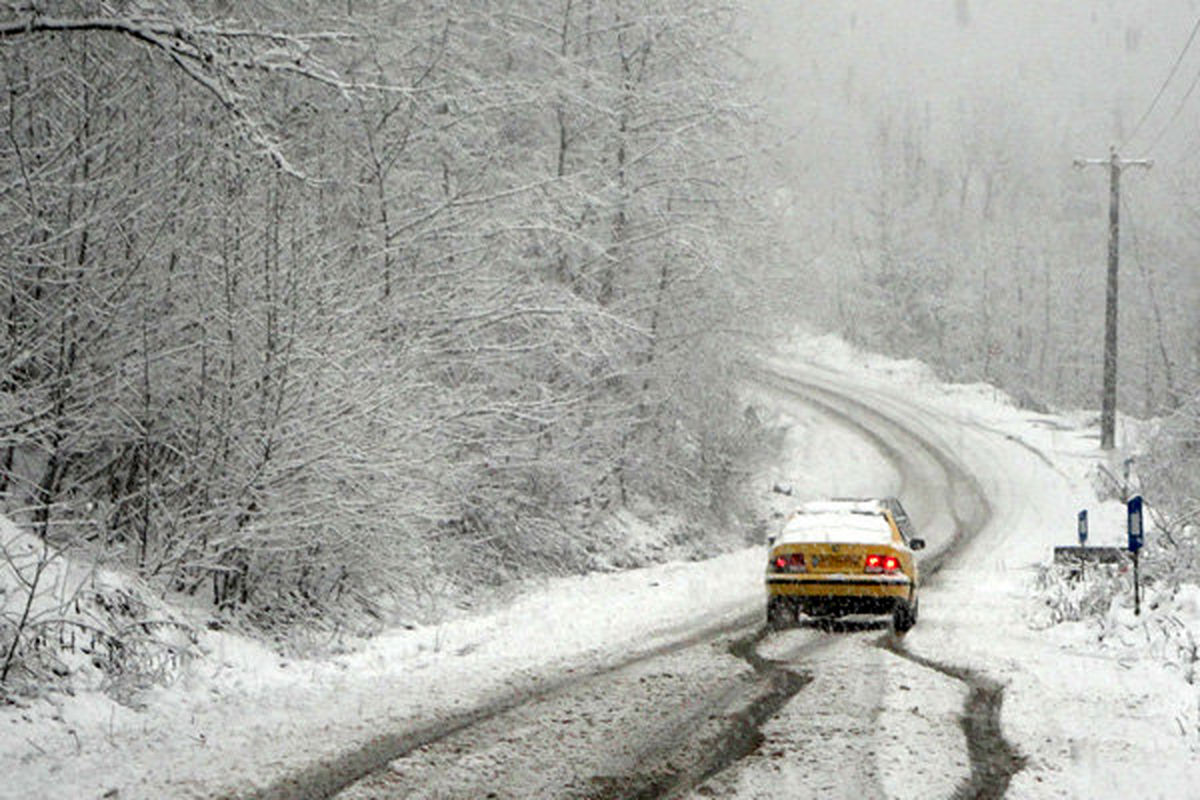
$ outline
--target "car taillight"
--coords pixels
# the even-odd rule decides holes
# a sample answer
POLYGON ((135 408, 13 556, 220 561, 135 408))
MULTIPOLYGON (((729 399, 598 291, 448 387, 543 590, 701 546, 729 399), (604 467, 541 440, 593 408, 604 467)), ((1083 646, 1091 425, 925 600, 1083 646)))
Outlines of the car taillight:
POLYGON ((900 570, 900 563, 898 558, 890 555, 872 554, 868 554, 865 558, 864 565, 864 572, 871 573, 891 573, 900 570))
POLYGON ((804 556, 802 553, 792 553, 777 556, 771 560, 771 565, 773 571, 780 572, 803 572, 806 568, 804 556))

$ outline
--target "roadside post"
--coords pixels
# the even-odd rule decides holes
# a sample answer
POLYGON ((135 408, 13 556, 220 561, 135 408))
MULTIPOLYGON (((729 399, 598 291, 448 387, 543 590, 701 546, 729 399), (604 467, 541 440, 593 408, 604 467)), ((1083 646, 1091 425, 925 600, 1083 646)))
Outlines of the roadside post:
POLYGON ((1053 550, 1053 562, 1068 568, 1067 577, 1071 580, 1080 580, 1084 578, 1087 564, 1092 563, 1100 565, 1106 569, 1124 569, 1129 561, 1130 549, 1117 546, 1089 546, 1087 542, 1089 535, 1089 518, 1087 509, 1077 512, 1077 529, 1078 545, 1055 546, 1053 550))
MULTIPOLYGON (((1079 546, 1085 549, 1088 536, 1088 511, 1086 509, 1078 511, 1077 522, 1077 530, 1079 546)), ((1080 572, 1080 578, 1084 577, 1085 568, 1084 565, 1087 558, 1081 557, 1079 562, 1080 572)))
POLYGON ((1139 559, 1139 552, 1144 542, 1143 515, 1143 499, 1139 494, 1127 500, 1127 530, 1128 548, 1133 557, 1134 596, 1135 602, 1135 615, 1140 615, 1139 559))

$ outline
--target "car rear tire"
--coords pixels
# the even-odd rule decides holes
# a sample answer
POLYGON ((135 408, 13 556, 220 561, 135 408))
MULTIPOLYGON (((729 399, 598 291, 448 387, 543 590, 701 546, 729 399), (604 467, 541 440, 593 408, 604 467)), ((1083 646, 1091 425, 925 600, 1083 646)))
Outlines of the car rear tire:
POLYGON ((901 602, 897 604, 893 612, 893 630, 897 633, 902 634, 912 629, 916 625, 919 605, 914 601, 911 605, 907 602, 901 602))
POLYGON ((772 597, 768 600, 767 611, 767 626, 773 630, 781 630, 796 622, 797 616, 796 607, 787 599, 780 597, 772 597))

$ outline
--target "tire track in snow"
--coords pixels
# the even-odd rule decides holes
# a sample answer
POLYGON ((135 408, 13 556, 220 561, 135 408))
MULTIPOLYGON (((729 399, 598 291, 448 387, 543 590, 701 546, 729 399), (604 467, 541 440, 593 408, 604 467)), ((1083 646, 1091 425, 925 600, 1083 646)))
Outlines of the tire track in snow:
MULTIPOLYGON (((786 375, 772 369, 761 368, 751 372, 759 381, 780 390, 792 392, 848 425, 859 430, 906 475, 913 460, 902 448, 888 439, 889 434, 908 441, 935 461, 947 480, 946 505, 953 521, 953 530, 949 540, 934 553, 920 562, 924 585, 929 585, 944 565, 954 559, 967 541, 986 526, 992 512, 980 482, 945 449, 880 408, 880 397, 874 397, 875 406, 850 395, 848 389, 816 384, 813 379, 786 375), (864 417, 890 431, 887 435, 864 423, 864 417)), ((902 638, 893 634, 878 640, 877 645, 911 662, 962 682, 968 687, 968 695, 960 718, 971 764, 971 776, 955 791, 954 800, 1002 798, 1013 776, 1025 766, 1026 758, 1004 738, 1000 718, 1004 689, 1002 684, 974 670, 925 658, 905 649, 902 638)))
MULTIPOLYGON (((946 560, 954 557, 968 539, 985 526, 991 515, 991 509, 979 481, 944 449, 871 403, 859 398, 867 395, 863 391, 852 397, 848 388, 816 383, 814 378, 791 376, 766 368, 751 369, 752 377, 765 385, 801 398, 848 427, 856 430, 897 467, 901 475, 902 485, 898 493, 904 495, 913 476, 930 472, 918 462, 918 455, 933 461, 946 480, 946 492, 935 501, 949 513, 952 523, 951 536, 931 553, 921 558, 919 562, 924 584, 939 571, 946 560), (908 442, 905 447, 896 442, 908 442)), ((871 398, 877 405, 880 398, 871 398)))
POLYGON ((942 663, 908 652, 897 637, 888 636, 878 640, 877 645, 894 654, 918 665, 935 671, 966 684, 969 691, 960 723, 966 737, 971 765, 971 775, 964 784, 958 787, 953 796, 954 800, 998 800, 1004 796, 1012 777, 1024 767, 1026 760, 1003 736, 1000 723, 1001 706, 1003 701, 1003 685, 972 670, 942 663))
MULTIPOLYGON (((812 675, 787 668, 782 662, 764 658, 757 651, 757 646, 770 630, 764 625, 751 634, 735 640, 728 649, 731 654, 745 661, 753 668, 758 679, 750 700, 734 711, 724 713, 722 723, 716 732, 698 736, 683 735, 642 755, 638 768, 633 774, 595 779, 600 788, 596 793, 588 795, 588 800, 654 800, 676 796, 697 786, 759 748, 764 740, 760 727, 813 680, 812 675)), ((833 643, 831 639, 818 639, 808 643, 798 651, 810 652, 833 643)), ((710 708, 704 707, 699 712, 706 715, 710 708)), ((722 703, 733 699, 725 696, 722 703)))
MULTIPOLYGON (((588 800, 652 800, 677 796, 697 786, 756 751, 764 741, 761 726, 814 678, 810 675, 785 668, 784 663, 762 658, 756 647, 770 631, 765 627, 731 645, 730 652, 748 662, 763 680, 760 694, 739 711, 727 715, 727 724, 716 739, 680 736, 642 755, 641 768, 629 775, 600 778, 601 789, 588 800)), ((951 537, 935 553, 921 561, 922 572, 931 577, 986 521, 991 512, 979 483, 950 456, 882 412, 835 389, 820 387, 771 371, 755 371, 756 380, 797 397, 856 431, 898 469, 902 482, 897 494, 904 494, 911 477, 929 472, 929 468, 916 463, 915 450, 932 460, 948 481, 948 510, 954 523, 951 537), (907 448, 897 445, 897 440, 910 442, 907 448), (869 425, 862 420, 865 416, 873 422, 869 425)), ((975 745, 968 744, 975 777, 975 753, 992 749, 985 733, 992 730, 998 733, 999 703, 972 703, 976 693, 973 686, 964 719, 978 717, 974 706, 980 705, 990 725, 963 727, 967 737, 977 737, 975 745)), ((815 639, 791 655, 795 658, 835 643, 836 638, 815 639)), ((997 687, 984 697, 1001 696, 1002 690, 997 687)))
POLYGON ((262 800, 323 800, 334 797, 355 783, 423 747, 441 742, 461 732, 586 681, 695 646, 704 642, 752 628, 760 620, 761 612, 756 612, 719 625, 709 626, 691 634, 594 669, 564 668, 558 677, 533 676, 525 685, 519 686, 487 703, 468 711, 448 716, 435 723, 378 733, 367 741, 333 758, 315 763, 282 778, 265 787, 241 796, 262 800))

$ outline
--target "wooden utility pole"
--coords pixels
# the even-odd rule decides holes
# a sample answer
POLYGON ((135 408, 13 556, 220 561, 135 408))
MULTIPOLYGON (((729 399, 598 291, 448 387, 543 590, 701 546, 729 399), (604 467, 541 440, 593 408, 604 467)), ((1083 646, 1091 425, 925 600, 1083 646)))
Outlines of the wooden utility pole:
POLYGON ((1109 233, 1106 302, 1101 428, 1101 447, 1106 450, 1113 449, 1115 442, 1117 363, 1118 293, 1120 176, 1123 168, 1128 166, 1151 167, 1153 162, 1147 159, 1120 159, 1113 146, 1108 159, 1090 159, 1076 158, 1074 164, 1077 168, 1108 165, 1110 173, 1109 233))

